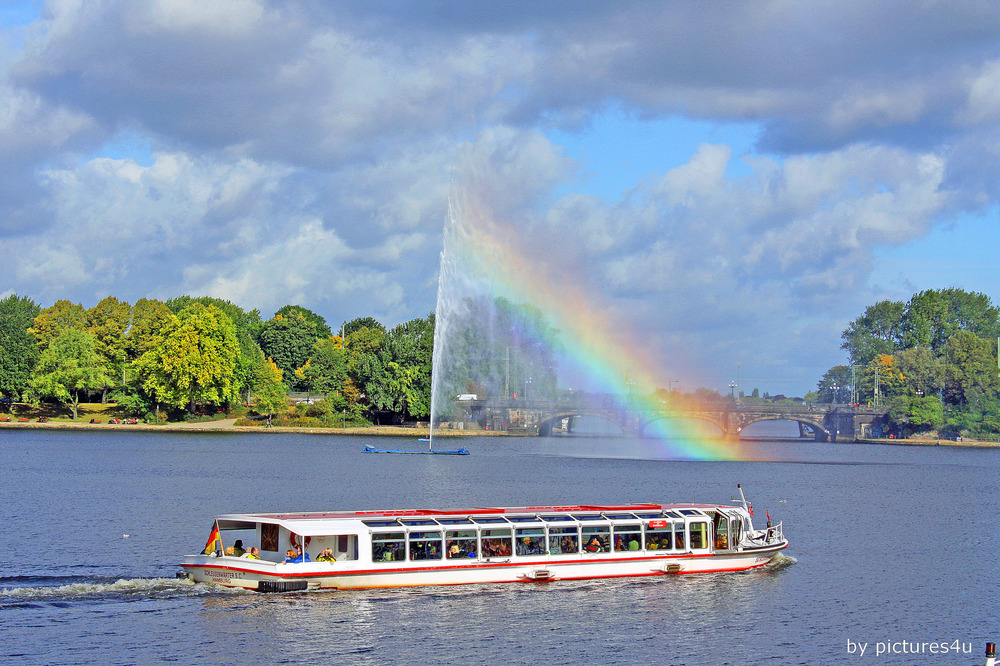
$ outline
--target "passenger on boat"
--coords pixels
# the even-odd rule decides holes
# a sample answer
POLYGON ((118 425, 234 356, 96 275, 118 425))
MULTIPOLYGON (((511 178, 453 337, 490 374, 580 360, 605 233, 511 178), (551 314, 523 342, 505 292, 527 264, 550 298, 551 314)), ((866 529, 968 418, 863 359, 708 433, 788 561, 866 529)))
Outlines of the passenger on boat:
POLYGON ((332 562, 336 560, 330 548, 326 548, 317 557, 316 562, 332 562))
POLYGON ((591 537, 585 548, 589 552, 604 552, 604 547, 602 542, 596 535, 591 537))
POLYGON ((560 543, 560 553, 574 553, 578 552, 576 537, 564 536, 560 543))
POLYGON ((251 547, 251 549, 243 554, 242 557, 250 559, 260 559, 259 550, 257 547, 251 547))
POLYGON ((628 547, 628 551, 639 551, 639 543, 637 539, 633 537, 629 542, 628 547))
POLYGON ((308 553, 296 553, 296 550, 290 549, 286 552, 286 556, 285 563, 298 563, 309 562, 311 561, 308 553))
POLYGON ((448 558, 456 558, 465 556, 466 553, 461 549, 457 543, 451 543, 448 553, 448 558))
POLYGON ((246 552, 243 546, 242 540, 237 539, 234 544, 232 555, 236 557, 241 557, 246 552))

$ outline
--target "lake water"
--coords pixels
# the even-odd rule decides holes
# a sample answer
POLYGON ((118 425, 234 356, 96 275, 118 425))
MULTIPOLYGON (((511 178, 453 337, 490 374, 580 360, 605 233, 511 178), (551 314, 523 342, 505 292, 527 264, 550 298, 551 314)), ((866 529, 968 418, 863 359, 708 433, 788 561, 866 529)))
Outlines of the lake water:
POLYGON ((562 438, 462 438, 472 456, 364 455, 363 446, 418 448, 416 440, 305 435, 22 431, 0 430, 0 499, 2 571, 0 581, 0 653, 21 664, 244 663, 433 663, 852 664, 982 664, 985 641, 1000 639, 997 586, 1000 549, 1000 450, 831 444, 776 439, 754 444, 753 462, 692 462, 663 459, 654 443, 609 436, 562 438), (792 543, 784 565, 754 572, 625 580, 266 595, 175 581, 181 555, 202 549, 215 514, 260 511, 729 500, 741 482, 761 519, 767 509, 792 543))

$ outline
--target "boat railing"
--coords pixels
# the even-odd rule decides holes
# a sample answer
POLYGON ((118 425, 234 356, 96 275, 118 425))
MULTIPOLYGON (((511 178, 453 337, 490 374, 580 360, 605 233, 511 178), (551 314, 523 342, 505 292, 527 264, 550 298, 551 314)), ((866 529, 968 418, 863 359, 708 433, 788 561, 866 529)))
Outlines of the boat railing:
POLYGON ((746 538, 750 545, 758 547, 764 545, 769 545, 779 543, 784 541, 782 522, 767 527, 747 533, 746 538))

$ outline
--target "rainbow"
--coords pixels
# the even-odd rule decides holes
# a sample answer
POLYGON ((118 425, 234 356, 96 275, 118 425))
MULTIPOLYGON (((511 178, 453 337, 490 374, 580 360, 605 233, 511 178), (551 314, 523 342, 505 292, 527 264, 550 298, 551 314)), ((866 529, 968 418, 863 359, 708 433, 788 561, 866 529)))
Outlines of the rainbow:
MULTIPOLYGON (((545 313, 560 338, 546 342, 561 347, 563 358, 570 361, 576 369, 611 395, 630 396, 631 403, 652 408, 659 407, 653 393, 667 375, 653 358, 624 330, 622 322, 611 318, 592 293, 585 292, 578 284, 556 276, 519 241, 520 231, 512 226, 498 223, 484 207, 468 195, 453 195, 445 235, 445 255, 466 278, 478 284, 485 293, 536 308, 545 313)), ((689 423, 665 419, 650 424, 646 431, 649 456, 696 460, 756 460, 750 443, 710 438, 697 434, 689 423)))

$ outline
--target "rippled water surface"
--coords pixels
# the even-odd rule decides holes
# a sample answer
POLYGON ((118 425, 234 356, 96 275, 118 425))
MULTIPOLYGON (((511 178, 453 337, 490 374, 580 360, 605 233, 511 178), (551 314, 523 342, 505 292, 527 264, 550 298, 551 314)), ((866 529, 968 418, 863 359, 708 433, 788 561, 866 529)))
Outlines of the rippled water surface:
POLYGON ((5 655, 18 663, 400 663, 463 663, 830 664, 842 663, 981 664, 984 644, 1000 637, 997 586, 1000 450, 853 445, 774 440, 748 447, 754 462, 691 462, 663 459, 664 446, 610 436, 538 439, 462 438, 471 456, 399 456, 362 454, 362 447, 419 448, 417 440, 371 439, 315 435, 251 435, 30 431, 0 430, 1 512, 0 637, 5 655), (201 549, 215 515, 229 512, 671 501, 726 501, 732 496, 741 481, 760 518, 768 510, 793 543, 782 564, 755 572, 646 579, 266 595, 187 583, 173 578, 181 555, 201 549), (930 654, 929 642, 956 643, 970 653, 930 654), (923 654, 901 654, 902 641, 925 648, 923 654), (888 654, 874 655, 880 641, 888 654))

